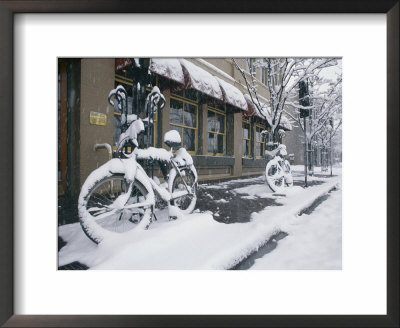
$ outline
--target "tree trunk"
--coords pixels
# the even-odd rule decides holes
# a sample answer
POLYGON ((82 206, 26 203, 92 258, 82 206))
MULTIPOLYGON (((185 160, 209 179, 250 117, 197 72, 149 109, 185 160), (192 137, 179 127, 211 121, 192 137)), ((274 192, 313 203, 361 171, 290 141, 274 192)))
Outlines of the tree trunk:
POLYGON ((333 176, 332 167, 332 163, 333 165, 332 160, 332 142, 331 144, 332 137, 330 140, 330 157, 329 155, 330 159, 330 176, 333 176))
POLYGON ((304 145, 305 149, 304 154, 304 167, 305 183, 305 187, 308 187, 307 177, 308 173, 307 174, 308 160, 308 150, 307 152, 308 145, 306 131, 306 119, 304 116, 304 145))

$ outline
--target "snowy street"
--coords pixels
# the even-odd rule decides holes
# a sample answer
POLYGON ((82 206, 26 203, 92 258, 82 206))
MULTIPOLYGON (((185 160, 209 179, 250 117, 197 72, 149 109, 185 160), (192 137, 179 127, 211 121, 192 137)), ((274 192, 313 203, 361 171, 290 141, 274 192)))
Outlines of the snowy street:
POLYGON ((263 251, 264 246, 256 253, 254 257, 244 262, 240 269, 246 268, 245 264, 251 265, 250 269, 274 269, 281 270, 294 269, 319 270, 317 269, 330 270, 341 269, 341 262, 342 258, 341 254, 342 236, 341 209, 341 193, 339 188, 323 196, 322 202, 310 214, 304 213, 289 225, 285 229, 286 236, 277 242, 273 240, 270 242, 276 242, 276 248, 272 252, 266 246, 266 252, 263 251))
POLYGON ((168 221, 166 210, 157 212, 157 221, 153 223, 148 231, 136 229, 101 244, 97 246, 86 237, 78 223, 59 226, 59 236, 65 244, 59 251, 59 267, 76 262, 91 269, 259 269, 341 269, 341 168, 334 168, 334 176, 324 175, 317 168, 315 176, 309 178, 309 188, 303 188, 304 183, 303 166, 295 166, 293 174, 294 178, 294 186, 285 190, 282 194, 273 193, 268 187, 263 176, 235 179, 219 183, 199 185, 198 198, 195 212, 173 221, 168 221))

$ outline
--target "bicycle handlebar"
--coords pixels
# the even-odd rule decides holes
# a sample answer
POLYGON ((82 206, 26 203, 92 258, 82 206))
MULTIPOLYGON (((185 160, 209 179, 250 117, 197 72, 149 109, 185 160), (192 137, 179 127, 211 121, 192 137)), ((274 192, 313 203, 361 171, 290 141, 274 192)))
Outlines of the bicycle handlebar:
POLYGON ((111 90, 108 96, 108 102, 113 106, 114 106, 114 102, 111 100, 112 96, 116 97, 118 101, 118 103, 122 103, 123 100, 127 101, 127 92, 123 86, 122 85, 118 85, 116 89, 111 90))
POLYGON ((166 101, 164 97, 157 86, 154 86, 152 90, 148 95, 146 98, 146 102, 145 104, 146 110, 148 114, 151 112, 155 112, 154 108, 158 107, 159 109, 163 109, 165 105, 166 101))

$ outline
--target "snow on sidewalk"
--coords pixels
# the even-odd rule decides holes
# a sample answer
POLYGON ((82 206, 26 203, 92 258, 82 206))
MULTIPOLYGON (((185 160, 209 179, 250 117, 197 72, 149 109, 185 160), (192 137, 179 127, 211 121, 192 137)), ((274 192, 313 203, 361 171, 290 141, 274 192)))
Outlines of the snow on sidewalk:
POLYGON ((275 233, 284 229, 294 220, 298 220, 297 215, 301 210, 310 205, 315 199, 331 190, 340 181, 340 177, 335 177, 322 184, 304 189, 298 186, 287 189, 286 197, 282 197, 277 200, 282 206, 270 206, 258 213, 253 213, 251 222, 244 223, 226 224, 215 221, 210 213, 196 213, 187 215, 182 219, 170 222, 162 222, 152 226, 146 231, 137 229, 121 235, 98 246, 91 242, 84 234, 78 223, 59 227, 59 236, 68 243, 59 251, 59 266, 76 261, 86 264, 92 269, 227 269, 231 268, 255 251, 269 239, 275 233))
POLYGON ((289 234, 284 239, 280 240, 275 250, 256 260, 254 265, 249 269, 307 269, 305 270, 325 269, 329 270, 336 269, 341 269, 342 259, 342 203, 341 190, 336 190, 329 194, 329 198, 317 207, 310 215, 304 214, 286 226, 285 231, 289 234))

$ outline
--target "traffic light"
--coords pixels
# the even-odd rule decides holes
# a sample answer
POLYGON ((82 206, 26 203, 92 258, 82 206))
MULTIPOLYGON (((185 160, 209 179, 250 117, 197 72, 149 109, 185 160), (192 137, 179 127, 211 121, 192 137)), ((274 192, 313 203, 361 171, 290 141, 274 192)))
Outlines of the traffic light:
MULTIPOLYGON (((306 107, 310 106, 310 101, 308 89, 308 83, 304 81, 300 81, 299 84, 299 102, 301 106, 306 107)), ((311 114, 310 113, 309 109, 302 109, 301 107, 300 112, 300 118, 304 118, 309 116, 311 114)))
POLYGON ((300 118, 304 118, 309 116, 310 114, 308 109, 300 109, 300 118))

